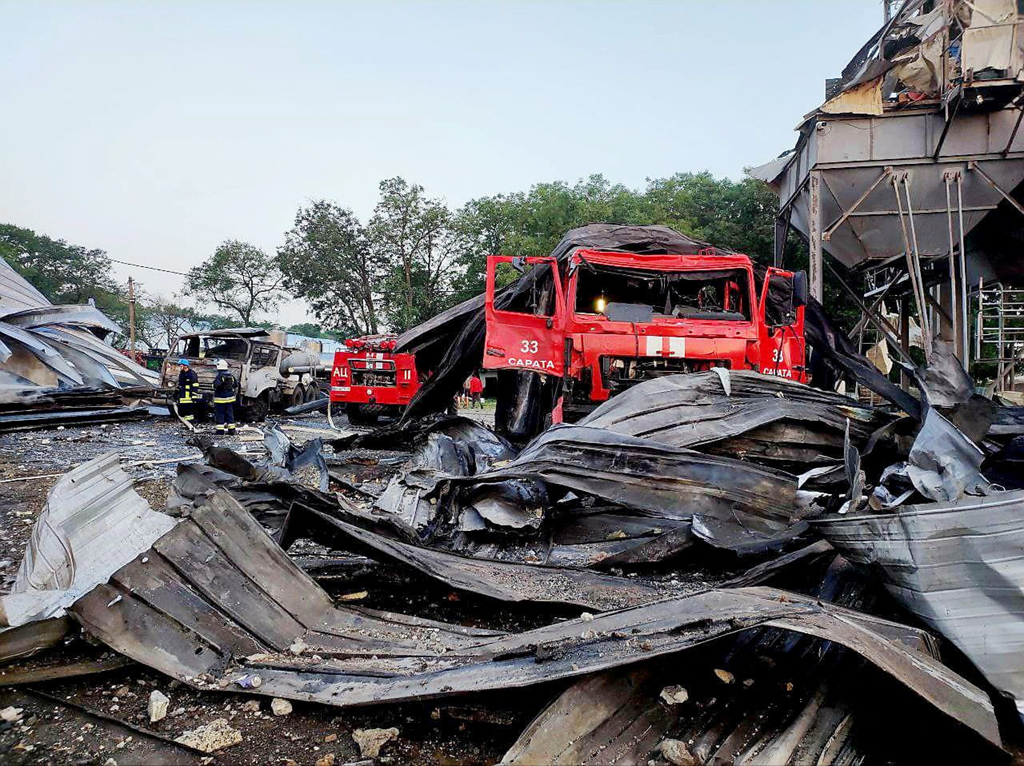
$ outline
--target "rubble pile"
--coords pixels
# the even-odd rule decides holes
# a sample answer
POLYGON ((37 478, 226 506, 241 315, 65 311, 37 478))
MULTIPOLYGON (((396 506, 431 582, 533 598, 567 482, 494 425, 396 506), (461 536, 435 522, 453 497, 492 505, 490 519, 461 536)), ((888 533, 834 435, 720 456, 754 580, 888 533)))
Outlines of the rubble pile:
MULTIPOLYGON (((511 763, 851 762, 977 753, 1016 747, 1019 723, 1002 702, 1022 700, 1020 649, 1024 488, 1019 474, 1022 412, 982 398, 941 345, 931 369, 914 371, 920 396, 915 417, 769 376, 721 370, 653 379, 611 400, 578 423, 553 426, 520 449, 475 420, 445 416, 337 439, 296 445, 279 429, 264 434, 265 461, 198 437, 207 465, 181 464, 164 515, 135 494, 113 454, 73 470, 54 488, 11 595, 4 596, 0 648, 7 661, 58 643, 76 625, 92 640, 197 690, 266 696, 276 719, 287 717, 294 701, 344 708, 453 697, 537 686, 537 715, 505 754, 511 763), (327 559, 451 597, 460 619, 375 602, 374 588, 348 587, 344 574, 309 565, 311 544, 327 559), (926 729, 952 721, 947 741, 929 743, 926 729), (506 604, 505 620, 496 620, 486 603, 506 604), (385 444, 405 451, 381 456, 367 450, 385 444), (26 641, 26 626, 47 640, 26 641)), ((198 727, 178 741, 207 752, 238 743, 238 731, 215 720, 216 745, 207 745, 198 727)), ((382 728, 356 738, 365 755, 401 734, 382 728)), ((164 694, 150 694, 147 721, 171 720, 164 694)))

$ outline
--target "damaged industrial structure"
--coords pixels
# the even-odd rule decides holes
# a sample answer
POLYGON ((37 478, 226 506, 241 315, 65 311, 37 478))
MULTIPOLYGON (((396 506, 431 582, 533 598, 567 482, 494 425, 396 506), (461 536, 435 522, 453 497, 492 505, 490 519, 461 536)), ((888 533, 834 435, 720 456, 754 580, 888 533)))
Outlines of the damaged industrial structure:
MULTIPOLYGON (((795 150, 752 172, 780 193, 774 270, 663 226, 590 225, 569 231, 551 254, 491 260, 487 291, 366 352, 379 383, 388 351, 408 355, 422 371, 399 417, 376 428, 250 426, 249 450, 195 433, 160 505, 141 496, 115 451, 90 459, 58 477, 35 524, 9 593, 0 597, 0 688, 142 666, 180 687, 227 699, 270 700, 275 717, 303 704, 345 710, 470 700, 481 717, 505 694, 524 724, 491 736, 491 750, 470 760, 507 763, 834 764, 952 760, 1011 761, 1024 747, 1024 414, 1017 378, 1024 349, 1017 242, 1024 218, 1020 12, 1013 2, 948 3, 907 0, 829 86, 825 103, 803 121, 795 150), (449 411, 467 376, 484 367, 499 371, 494 427, 449 411), (863 313, 851 334, 836 326, 821 304, 827 268, 863 313), (786 265, 790 228, 809 241, 809 279, 786 265), (102 662, 81 661, 74 652, 97 644, 112 653, 102 662), (989 385, 971 376, 986 363, 995 368, 989 385), (518 272, 499 288, 495 269, 518 272)), ((0 431, 75 424, 146 418, 158 380, 101 343, 112 323, 90 307, 51 306, 11 271, 0 294, 0 431)), ((242 740, 223 717, 205 724, 226 735, 213 745, 150 711, 150 727, 133 730, 205 756, 242 740)), ((362 758, 376 759, 404 737, 393 728, 352 732, 362 758)), ((305 760, 330 766, 318 747, 305 760)))

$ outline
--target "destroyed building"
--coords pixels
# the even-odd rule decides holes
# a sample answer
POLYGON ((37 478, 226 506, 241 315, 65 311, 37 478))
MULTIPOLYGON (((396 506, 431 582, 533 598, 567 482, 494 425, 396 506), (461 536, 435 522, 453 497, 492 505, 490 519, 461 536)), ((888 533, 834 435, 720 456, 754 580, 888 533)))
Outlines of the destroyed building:
POLYGON ((787 234, 792 227, 809 243, 811 294, 821 299, 826 269, 843 281, 830 259, 864 279, 867 291, 843 288, 864 314, 853 335, 888 367, 890 357, 907 361, 912 343, 929 355, 933 336, 952 343, 958 357, 967 367, 984 360, 991 364, 994 390, 1019 390, 1019 370, 1024 353, 1024 275, 1018 250, 1024 228, 1024 83, 1024 41, 1021 37, 1022 8, 1012 0, 945 2, 906 0, 856 54, 839 77, 826 81, 825 101, 801 121, 796 147, 749 174, 768 183, 779 196, 774 255, 776 264, 785 263, 787 234))

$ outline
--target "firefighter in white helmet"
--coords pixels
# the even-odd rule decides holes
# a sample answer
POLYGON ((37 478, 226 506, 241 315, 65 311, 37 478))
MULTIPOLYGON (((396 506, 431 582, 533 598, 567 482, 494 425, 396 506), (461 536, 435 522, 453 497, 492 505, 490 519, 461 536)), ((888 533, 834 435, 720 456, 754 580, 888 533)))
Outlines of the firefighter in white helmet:
POLYGON ((215 378, 213 386, 213 399, 216 428, 216 433, 232 435, 236 433, 234 413, 234 404, 236 400, 237 382, 235 378, 228 370, 227 360, 219 359, 216 364, 218 372, 215 378))

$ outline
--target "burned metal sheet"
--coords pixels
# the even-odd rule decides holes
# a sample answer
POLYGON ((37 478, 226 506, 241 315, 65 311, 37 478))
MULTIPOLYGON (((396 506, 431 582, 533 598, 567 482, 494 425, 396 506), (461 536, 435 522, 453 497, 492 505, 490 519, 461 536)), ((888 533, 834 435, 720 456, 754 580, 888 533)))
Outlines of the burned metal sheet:
MULTIPOLYGON (((655 762, 663 739, 675 743, 676 762, 713 763, 859 763, 879 759, 902 763, 906 755, 927 760, 939 754, 954 759, 960 750, 977 758, 978 741, 950 732, 932 752, 926 740, 902 736, 910 725, 943 725, 936 715, 930 722, 924 716, 929 712, 907 703, 898 686, 875 671, 858 655, 828 640, 795 634, 775 628, 744 632, 683 654, 589 676, 569 687, 535 718, 505 755, 503 763, 590 764, 655 762)), ((810 595, 846 606, 877 601, 868 578, 861 576, 821 540, 834 561, 818 582, 810 586, 810 595)), ((937 658, 937 645, 926 632, 910 628, 889 637, 937 658)))
POLYGON ((47 503, 35 526, 10 595, 0 598, 0 625, 19 626, 32 621, 61 616, 67 606, 152 545, 154 541, 174 527, 175 520, 150 508, 148 503, 133 490, 131 477, 120 468, 117 453, 109 453, 84 464, 62 476, 49 492, 47 503))
MULTIPOLYGON (((801 448, 811 441, 821 442, 825 433, 827 441, 815 454, 821 460, 842 457, 842 434, 849 421, 853 437, 858 444, 865 443, 873 432, 890 421, 891 416, 835 393, 821 391, 795 382, 750 371, 722 371, 666 376, 643 382, 602 404, 578 424, 584 426, 598 427, 676 447, 695 448, 750 433, 761 427, 785 421, 799 426, 788 443, 773 437, 770 441, 772 459, 777 462, 786 458, 786 449, 799 456, 801 448)), ((804 463, 798 457, 793 463, 804 463)))
POLYGON ((568 604, 598 611, 617 609, 666 599, 696 589, 664 584, 649 584, 630 578, 607 575, 575 569, 472 558, 387 538, 322 511, 294 506, 287 524, 289 537, 304 536, 335 548, 364 554, 369 558, 410 567, 454 588, 503 601, 568 604))
POLYGON ((823 637, 853 649, 903 683, 930 704, 997 744, 1000 736, 987 695, 928 656, 892 638, 909 629, 794 593, 760 587, 709 591, 504 636, 390 613, 386 617, 338 606, 301 571, 245 511, 221 491, 139 557, 74 604, 70 612, 89 633, 121 653, 198 688, 217 690, 255 672, 262 682, 252 693, 345 706, 436 697, 489 689, 521 687, 625 665, 685 650, 718 637, 766 625, 823 637), (308 649, 297 655, 287 650, 300 636, 308 649))
POLYGON ((939 503, 903 506, 894 514, 833 518, 812 522, 814 527, 850 560, 879 569, 890 592, 902 605, 954 643, 974 663, 992 685, 1011 696, 1024 716, 1024 668, 1020 661, 1024 649, 1024 491, 1012 491, 939 503))
POLYGON ((929 407, 922 427, 915 440, 908 459, 907 472, 917 491, 930 500, 940 501, 954 501, 966 494, 977 495, 991 493, 992 487, 981 473, 981 468, 985 455, 976 445, 934 408, 929 407))
POLYGON ((444 476, 436 473, 421 473, 414 483, 431 493, 444 480, 457 484, 479 484, 526 478, 587 494, 630 508, 675 519, 688 520, 699 514, 727 523, 739 512, 760 517, 765 545, 770 547, 775 536, 790 527, 796 492, 796 477, 748 462, 676 448, 598 428, 562 425, 549 429, 528 445, 516 459, 497 469, 471 477, 444 476))
POLYGON ((54 428, 58 426, 84 425, 98 423, 125 422, 150 418, 150 411, 145 407, 107 407, 96 409, 70 410, 61 409, 49 411, 5 413, 0 413, 0 433, 54 428))

